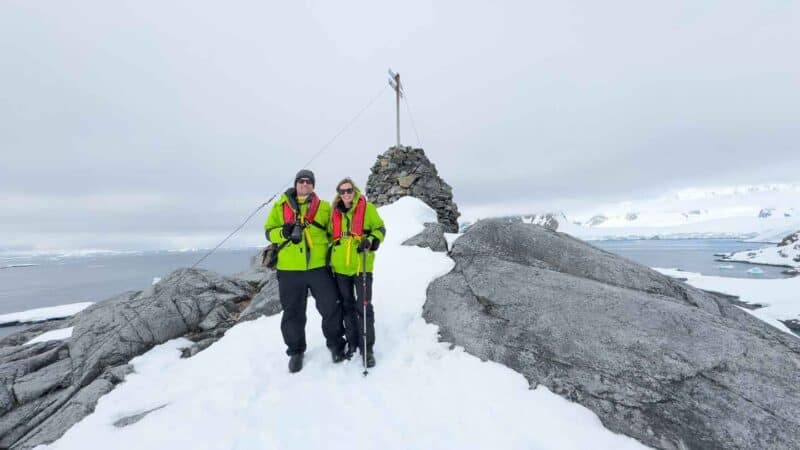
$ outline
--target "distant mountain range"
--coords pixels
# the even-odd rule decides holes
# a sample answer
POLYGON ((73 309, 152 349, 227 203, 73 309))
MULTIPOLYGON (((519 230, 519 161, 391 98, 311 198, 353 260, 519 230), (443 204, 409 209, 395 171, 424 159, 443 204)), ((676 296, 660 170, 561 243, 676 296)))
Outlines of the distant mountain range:
POLYGON ((656 198, 601 204, 587 210, 573 213, 564 211, 531 213, 519 216, 523 222, 544 224, 586 240, 611 239, 639 239, 714 238, 727 238, 776 243, 789 234, 800 229, 800 183, 729 186, 710 188, 693 188, 673 191, 656 198))

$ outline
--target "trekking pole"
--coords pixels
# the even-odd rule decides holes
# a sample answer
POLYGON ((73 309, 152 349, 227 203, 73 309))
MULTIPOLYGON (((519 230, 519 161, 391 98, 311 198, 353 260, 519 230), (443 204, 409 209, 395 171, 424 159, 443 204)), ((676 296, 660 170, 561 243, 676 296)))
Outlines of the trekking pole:
POLYGON ((366 269, 367 255, 367 248, 362 253, 362 265, 363 269, 362 274, 362 286, 363 328, 363 345, 362 349, 363 365, 364 369, 363 374, 365 377, 368 373, 367 364, 367 305, 368 301, 367 296, 367 278, 366 280, 367 273, 366 269))

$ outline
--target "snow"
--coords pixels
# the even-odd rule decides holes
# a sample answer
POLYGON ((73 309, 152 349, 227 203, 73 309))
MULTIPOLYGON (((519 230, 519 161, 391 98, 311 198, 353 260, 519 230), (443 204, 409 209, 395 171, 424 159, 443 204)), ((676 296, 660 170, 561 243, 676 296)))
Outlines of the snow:
POLYGON ((136 250, 116 250, 89 248, 50 249, 49 247, 44 249, 28 250, 4 250, 0 251, 0 257, 6 258, 23 257, 27 258, 40 257, 48 257, 52 259, 77 258, 104 256, 131 255, 137 255, 142 253, 142 251, 136 250))
POLYGON ((33 309, 25 311, 0 315, 0 325, 6 325, 18 323, 31 323, 44 321, 54 319, 69 317, 92 305, 94 302, 82 302, 49 307, 33 309))
POLYGON ((32 267, 39 266, 36 264, 29 264, 25 263, 27 264, 13 264, 0 266, 0 270, 3 269, 19 268, 32 267))
POLYGON ((597 226, 593 227, 568 224, 562 228, 560 224, 558 230, 586 240, 633 239, 732 239, 754 241, 755 237, 764 236, 760 242, 772 242, 777 236, 782 235, 776 242, 788 234, 785 230, 800 229, 800 221, 797 217, 787 218, 727 217, 694 222, 679 225, 657 226, 636 226, 632 223, 628 226, 597 226), (774 230, 783 230, 778 232, 774 230))
POLYGON ((666 275, 678 278, 686 278, 689 284, 698 288, 739 296, 741 300, 749 303, 765 305, 765 307, 746 311, 775 327, 796 337, 780 320, 797 319, 800 315, 800 278, 772 279, 718 277, 702 275, 698 273, 681 271, 682 270, 656 268, 656 270, 666 275))
POLYGON ((563 204, 556 209, 542 210, 540 205, 502 204, 465 207, 462 219, 465 223, 472 223, 479 218, 518 215, 526 222, 531 222, 531 216, 542 218, 549 212, 559 221, 558 231, 586 240, 629 239, 734 239, 776 243, 787 235, 800 229, 800 183, 777 184, 722 186, 684 189, 668 192, 657 197, 629 199, 611 203, 595 204, 583 209, 564 209, 569 203, 569 199, 562 199, 563 204))
POLYGON ((28 345, 40 342, 44 342, 54 340, 62 340, 70 338, 72 334, 74 327, 67 327, 69 328, 58 329, 49 331, 42 334, 28 341, 23 345, 28 345))
POLYGON ((309 305, 307 332, 308 347, 302 372, 289 375, 278 315, 236 325, 214 345, 190 359, 179 359, 180 349, 191 344, 185 339, 171 340, 132 360, 136 372, 98 402, 95 412, 69 430, 62 438, 46 448, 65 449, 106 448, 111 441, 119 449, 161 448, 226 449, 483 449, 493 448, 514 449, 621 449, 644 448, 636 440, 607 431, 592 411, 570 402, 540 386, 532 390, 523 376, 499 364, 479 360, 460 349, 438 342, 437 327, 424 321, 420 315, 429 281, 448 272, 454 264, 445 254, 417 247, 403 247, 399 243, 423 230, 423 222, 435 221, 435 213, 420 201, 408 196, 379 209, 389 231, 376 260, 374 295, 376 315, 376 365, 365 378, 358 358, 334 366, 321 334, 319 314, 309 305), (121 418, 154 410, 134 424, 119 429, 112 424, 121 418))
MULTIPOLYGON (((779 243, 787 236, 800 230, 800 227, 795 224, 787 224, 785 226, 761 232, 752 238, 748 239, 747 242, 772 243, 779 243)), ((798 216, 800 216, 800 212, 798 212, 798 216)))
POLYGON ((454 242, 464 233, 444 233, 445 239, 447 241, 448 249, 452 249, 454 242))
MULTIPOLYGON (((596 227, 647 227, 668 228, 690 224, 697 224, 728 219, 760 219, 749 222, 750 226, 756 226, 760 229, 767 229, 762 223, 768 223, 771 228, 778 224, 800 220, 797 216, 800 211, 800 183, 784 183, 780 184, 698 187, 688 188, 670 192, 655 198, 633 200, 601 205, 581 213, 575 214, 574 218, 584 224, 593 217, 603 215, 606 219, 596 227)), ((723 229, 715 230, 709 227, 709 231, 728 231, 723 229)))
POLYGON ((800 241, 781 246, 769 246, 754 250, 744 251, 731 254, 724 257, 725 260, 767 265, 792 267, 795 268, 800 268, 800 241))

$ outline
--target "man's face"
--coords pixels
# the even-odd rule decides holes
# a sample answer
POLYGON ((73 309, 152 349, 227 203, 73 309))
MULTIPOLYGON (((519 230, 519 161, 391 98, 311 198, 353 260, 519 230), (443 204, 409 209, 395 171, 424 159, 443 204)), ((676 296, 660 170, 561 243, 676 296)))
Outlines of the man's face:
POLYGON ((309 178, 301 178, 296 181, 295 186, 296 191, 298 196, 304 196, 308 195, 314 191, 314 186, 312 182, 309 178))

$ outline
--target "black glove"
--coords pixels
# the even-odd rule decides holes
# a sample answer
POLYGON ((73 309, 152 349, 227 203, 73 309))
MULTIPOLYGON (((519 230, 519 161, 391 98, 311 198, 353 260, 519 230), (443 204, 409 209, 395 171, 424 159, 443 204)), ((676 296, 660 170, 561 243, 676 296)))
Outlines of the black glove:
POLYGON ((366 238, 363 238, 360 242, 358 247, 357 249, 357 253, 361 253, 365 251, 370 249, 372 244, 370 240, 366 238))
POLYGON ((377 251, 380 245, 380 240, 376 239, 374 239, 373 238, 372 243, 370 250, 374 252, 375 251, 377 251))
POLYGON ((290 239, 291 235, 292 232, 295 226, 295 222, 291 222, 283 224, 281 234, 285 239, 290 239))
POLYGON ((295 223, 287 223, 282 226, 282 232, 283 237, 291 241, 292 243, 297 244, 302 241, 302 227, 295 223))
POLYGON ((295 226, 292 231, 289 239, 295 244, 299 244, 302 241, 303 237, 303 227, 299 224, 295 224, 295 226))

